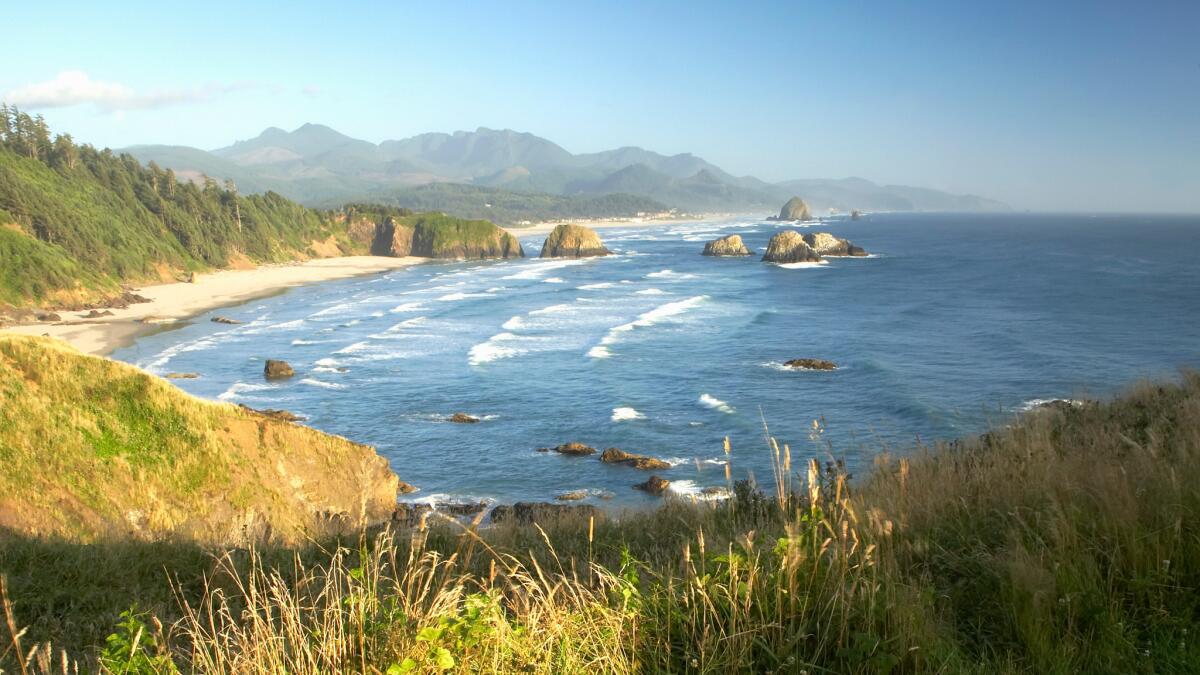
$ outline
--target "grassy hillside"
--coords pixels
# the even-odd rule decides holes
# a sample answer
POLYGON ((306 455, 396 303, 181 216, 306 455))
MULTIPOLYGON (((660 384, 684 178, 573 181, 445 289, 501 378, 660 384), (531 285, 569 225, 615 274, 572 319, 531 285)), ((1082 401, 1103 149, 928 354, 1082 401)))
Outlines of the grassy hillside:
POLYGON ((336 522, 360 523, 390 516, 399 481, 372 448, 225 404, 213 403, 189 396, 167 382, 128 365, 83 354, 53 339, 0 335, 0 491, 0 528, 75 541, 125 537, 152 539, 168 536, 220 543, 265 537, 291 542, 320 533, 336 522))
POLYGON ((806 445, 731 449, 733 465, 747 452, 768 452, 776 460, 775 497, 739 483, 730 502, 712 505, 669 502, 659 509, 604 519, 568 518, 541 522, 541 529, 510 523, 488 528, 430 519, 426 525, 367 536, 346 547, 236 552, 214 558, 186 545, 110 543, 86 549, 48 540, 9 538, 0 550, 15 625, 31 627, 0 660, 5 669, 45 639, 87 663, 99 658, 112 668, 175 664, 182 669, 218 672, 449 672, 1194 673, 1200 654, 1200 376, 1186 375, 1180 384, 1140 386, 1112 403, 1038 411, 980 438, 915 450, 908 458, 881 455, 871 474, 851 481, 836 464, 808 463, 807 456, 828 457, 819 422, 806 445), (114 629, 120 612, 137 603, 138 611, 114 629), (96 573, 115 575, 112 584, 91 584, 96 573))

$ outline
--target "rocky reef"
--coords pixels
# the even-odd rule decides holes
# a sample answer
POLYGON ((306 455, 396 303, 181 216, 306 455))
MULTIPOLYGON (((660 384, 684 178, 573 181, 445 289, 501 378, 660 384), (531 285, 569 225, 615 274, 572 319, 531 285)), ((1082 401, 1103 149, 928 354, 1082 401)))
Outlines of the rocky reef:
POLYGON ((556 227, 547 238, 540 253, 541 258, 575 258, 605 256, 611 254, 595 231, 590 228, 578 225, 568 224, 561 224, 556 227))
POLYGON ((706 243, 702 255, 706 256, 723 257, 748 256, 752 254, 750 250, 746 247, 740 235, 733 234, 706 243))
POLYGON ((670 469, 671 465, 667 462, 659 459, 626 452, 612 446, 600 455, 600 461, 613 464, 624 464, 638 469, 649 470, 661 470, 670 469))

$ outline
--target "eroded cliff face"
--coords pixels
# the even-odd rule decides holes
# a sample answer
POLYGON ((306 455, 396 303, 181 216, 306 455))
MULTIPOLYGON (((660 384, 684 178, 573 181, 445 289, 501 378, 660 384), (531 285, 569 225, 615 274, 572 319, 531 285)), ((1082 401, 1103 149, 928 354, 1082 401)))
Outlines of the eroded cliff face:
POLYGON ((369 238, 365 229, 357 226, 354 235, 359 242, 369 241, 369 250, 372 255, 399 257, 411 256, 441 259, 500 259, 525 257, 518 238, 488 221, 455 219, 435 214, 428 214, 397 219, 389 217, 371 225, 369 238))
POLYGON ((283 417, 192 397, 166 381, 129 365, 81 353, 48 337, 0 336, 0 511, 0 527, 29 535, 58 537, 83 542, 113 537, 157 538, 175 537, 216 544, 239 544, 251 541, 302 542, 305 538, 354 529, 387 520, 393 511, 401 481, 375 449, 290 422, 283 417))
POLYGON ((598 234, 590 228, 572 224, 563 224, 557 226, 546 239, 540 254, 541 258, 562 257, 575 258, 605 256, 611 253, 604 245, 598 234))

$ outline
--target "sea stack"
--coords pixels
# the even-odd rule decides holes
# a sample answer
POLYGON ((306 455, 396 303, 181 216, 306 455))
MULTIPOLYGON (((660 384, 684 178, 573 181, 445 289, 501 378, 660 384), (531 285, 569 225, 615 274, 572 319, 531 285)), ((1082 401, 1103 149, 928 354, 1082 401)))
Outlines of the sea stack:
POLYGON ((719 257, 746 256, 751 255, 751 251, 746 247, 740 235, 734 234, 705 243, 706 244, 701 255, 719 257))
POLYGON ((847 240, 839 238, 827 232, 817 232, 803 234, 804 242, 821 256, 838 257, 848 256, 859 257, 867 256, 867 252, 860 247, 854 245, 847 240))
POLYGON ((805 240, 801 234, 793 230, 786 230, 776 234, 770 239, 766 253, 762 256, 762 261, 784 264, 810 262, 821 262, 822 258, 805 240))
POLYGON ((852 209, 850 215, 851 220, 855 220, 856 221, 860 219, 862 214, 860 210, 856 209, 852 209))
POLYGON ((611 251, 606 248, 596 232, 587 227, 571 224, 561 224, 556 227, 547 238, 540 253, 541 258, 574 258, 593 257, 610 255, 611 251))
POLYGON ((798 197, 793 197, 782 207, 778 216, 768 219, 778 221, 804 221, 811 220, 811 212, 809 207, 805 201, 798 197))

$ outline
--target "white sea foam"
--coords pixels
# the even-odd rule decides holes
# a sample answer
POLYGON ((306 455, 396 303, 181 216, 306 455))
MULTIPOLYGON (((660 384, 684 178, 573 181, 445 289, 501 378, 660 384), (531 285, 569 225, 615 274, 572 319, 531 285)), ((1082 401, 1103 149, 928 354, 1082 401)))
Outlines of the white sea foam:
POLYGON ((342 384, 327 382, 311 378, 305 378, 300 380, 301 384, 336 390, 345 389, 346 385, 342 384))
POLYGON ((475 293, 455 292, 438 297, 437 301, 450 302, 473 298, 492 297, 492 293, 475 293))
POLYGON ((489 340, 475 345, 469 350, 468 361, 471 365, 481 365, 502 359, 514 357, 523 354, 526 350, 489 340))
POLYGON ((552 277, 544 279, 543 280, 544 283, 554 283, 556 284, 565 283, 565 280, 559 277, 552 277))
POLYGON ((645 415, 631 407, 620 407, 612 409, 611 421, 616 422, 645 419, 645 415))
POLYGON ((527 327, 527 326, 522 316, 518 315, 512 317, 502 324, 502 328, 506 331, 519 330, 527 327))
POLYGON ((1054 398, 1048 399, 1036 398, 1024 402, 1016 408, 1017 412, 1028 412, 1051 403, 1060 402, 1069 404, 1073 407, 1080 407, 1085 405, 1085 401, 1074 399, 1054 398))
POLYGON ((608 358, 612 356, 611 351, 606 346, 598 345, 593 347, 587 352, 587 356, 591 358, 608 358))
POLYGON ((581 264, 586 260, 571 259, 566 260, 561 260, 545 261, 527 264, 524 269, 516 273, 501 277, 502 280, 536 280, 541 278, 545 274, 551 271, 581 264))
POLYGON ((232 385, 224 392, 218 395, 218 400, 225 401, 243 397, 244 394, 248 392, 263 391, 277 388, 276 385, 257 383, 237 382, 232 385))
MULTIPOLYGON (((827 371, 809 368, 797 367, 789 366, 782 362, 778 361, 769 361, 758 364, 762 367, 784 372, 827 372, 827 371)), ((840 366, 834 369, 837 370, 841 370, 840 366)))
POLYGON ((549 314, 562 313, 575 311, 579 309, 576 305, 568 304, 557 304, 536 310, 530 311, 528 315, 537 316, 549 314))
POLYGON ((317 340, 299 339, 295 339, 291 341, 291 345, 295 346, 299 346, 320 344, 332 342, 331 340, 317 340))
POLYGON ((719 488, 719 491, 712 491, 705 493, 706 488, 697 485, 695 481, 689 480, 671 480, 668 489, 673 494, 690 499, 705 501, 710 501, 726 499, 730 497, 728 490, 724 488, 719 488))
POLYGON ((603 282, 601 283, 595 283, 583 285, 577 287, 578 290, 600 290, 614 287, 614 284, 610 282, 603 282))
POLYGON ((407 302, 409 303, 404 303, 395 307, 390 310, 391 313, 402 313, 424 311, 425 308, 421 302, 407 302))
POLYGON ((360 341, 338 350, 333 353, 338 354, 353 354, 365 351, 371 348, 371 344, 366 341, 360 341))
MULTIPOLYGON (((613 327, 602 337, 598 346, 606 347, 615 343, 619 340, 621 335, 639 328, 647 328, 685 313, 707 300, 709 296, 695 296, 687 299, 663 304, 640 315, 633 321, 613 327)), ((606 348, 602 353, 594 348, 587 354, 593 358, 605 358, 611 355, 606 348)))
POLYGON ((735 408, 724 401, 714 397, 707 393, 702 393, 697 402, 701 405, 724 413, 731 414, 735 412, 735 408))
POLYGON ((703 465, 723 466, 728 462, 724 459, 720 458, 698 459, 694 458, 672 457, 663 459, 673 467, 688 465, 702 464, 703 465))
POLYGON ((645 278, 654 279, 686 279, 695 278, 696 275, 676 272, 670 269, 665 269, 660 271, 647 274, 645 278))
POLYGON ((777 263, 776 266, 780 268, 789 269, 818 269, 829 264, 827 260, 822 260, 817 262, 777 263))
POLYGON ((635 292, 636 295, 664 295, 666 291, 656 288, 649 288, 641 290, 635 292))

